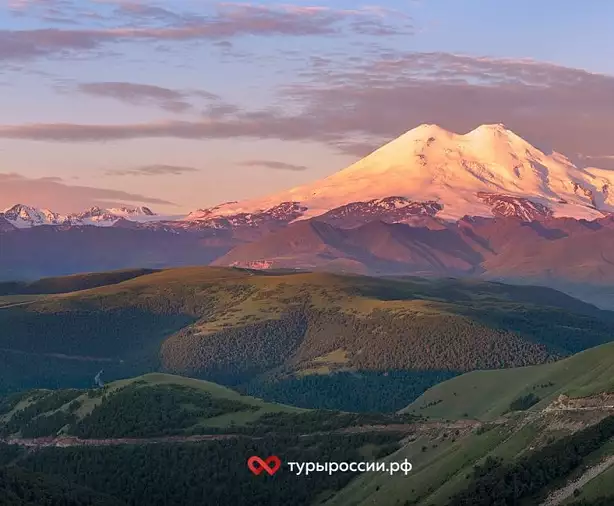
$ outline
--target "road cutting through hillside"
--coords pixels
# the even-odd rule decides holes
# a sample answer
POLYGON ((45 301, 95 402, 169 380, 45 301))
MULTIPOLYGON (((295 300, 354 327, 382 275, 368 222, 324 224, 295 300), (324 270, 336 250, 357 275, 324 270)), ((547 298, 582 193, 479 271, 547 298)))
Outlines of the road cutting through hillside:
MULTIPOLYGON (((191 443, 224 440, 243 437, 247 437, 251 439, 261 439, 265 436, 252 436, 248 434, 233 433, 235 434, 217 434, 184 436, 180 435, 148 438, 115 438, 85 439, 69 436, 46 437, 36 438, 0 438, 0 443, 12 445, 17 445, 34 449, 49 447, 111 446, 122 445, 135 445, 181 443, 191 443)), ((390 432, 410 434, 415 433, 422 433, 429 430, 472 430, 482 424, 478 421, 464 420, 450 423, 434 422, 415 424, 398 424, 361 426, 349 427, 333 431, 323 432, 303 433, 298 437, 324 436, 334 434, 350 434, 374 432, 390 432)))

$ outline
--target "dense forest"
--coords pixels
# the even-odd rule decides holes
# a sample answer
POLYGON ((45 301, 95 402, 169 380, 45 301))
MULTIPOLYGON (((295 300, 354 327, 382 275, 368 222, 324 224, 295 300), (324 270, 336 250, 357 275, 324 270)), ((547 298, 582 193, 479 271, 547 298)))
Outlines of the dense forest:
POLYGON ((307 408, 326 409, 362 412, 395 412, 403 408, 424 393, 430 387, 457 375, 454 371, 434 371, 391 371, 387 372, 371 371, 339 372, 328 374, 315 374, 303 376, 287 376, 257 379, 238 387, 241 392, 267 400, 307 408))
MULTIPOLYGON (((460 314, 405 312, 395 312, 376 309, 362 316, 334 308, 328 309, 301 308, 282 315, 276 319, 210 332, 204 337, 196 327, 190 327, 169 338, 162 347, 162 364, 171 371, 233 384, 244 383, 257 372, 285 365, 304 364, 339 349, 345 350, 347 357, 346 367, 359 370, 384 372, 397 370, 462 372, 471 370, 523 366, 547 362, 583 348, 610 340, 609 325, 603 322, 584 322, 584 317, 573 318, 560 312, 540 313, 544 320, 538 322, 531 331, 526 311, 506 315, 506 323, 488 325, 475 318, 460 314), (518 331, 508 330, 516 326, 518 331)), ((494 322, 497 315, 489 315, 489 319, 494 322)))
POLYGON ((354 413, 326 410, 295 411, 291 408, 268 404, 252 398, 229 398, 179 384, 152 384, 140 379, 123 386, 88 390, 85 397, 80 390, 52 391, 33 391, 0 398, 0 415, 10 413, 9 419, 0 420, 0 436, 19 435, 25 438, 68 435, 84 439, 127 438, 153 438, 178 435, 237 434, 256 436, 266 436, 272 433, 296 435, 339 430, 348 427, 385 424, 405 424, 414 422, 419 418, 410 414, 354 413), (80 407, 91 399, 96 403, 85 413, 77 415, 80 407), (208 420, 223 416, 220 422, 209 425, 208 420), (20 401, 26 401, 19 407, 20 401))
POLYGON ((385 449, 377 457, 395 450, 399 436, 387 434, 355 434, 302 437, 270 437, 259 439, 237 439, 195 444, 162 444, 138 446, 46 448, 22 457, 19 462, 19 467, 30 472, 39 472, 105 493, 129 505, 168 506, 201 506, 205 504, 223 504, 261 506, 307 505, 322 494, 329 494, 347 484, 355 474, 351 472, 327 473, 315 473, 298 477, 285 465, 289 461, 352 461, 373 460, 373 448, 385 449), (282 468, 273 476, 253 476, 245 464, 251 455, 278 455, 282 461, 282 468))
POLYGON ((201 376, 212 381, 228 384, 240 383, 258 374, 281 365, 293 355, 304 340, 308 325, 307 317, 301 311, 292 311, 276 319, 226 329, 204 336, 194 327, 190 327, 176 334, 164 342, 161 352, 163 364, 169 371, 201 376))
POLYGON ((128 506, 125 502, 102 493, 93 491, 84 487, 70 485, 60 478, 52 478, 46 475, 28 472, 16 467, 0 467, 0 505, 5 506, 128 506))
POLYGON ((68 430, 69 434, 83 438, 97 438, 154 437, 180 434, 201 420, 239 411, 254 411, 256 407, 238 401, 221 398, 214 398, 210 394, 178 385, 159 385, 143 387, 131 385, 111 394, 105 394, 103 402, 90 413, 68 430))

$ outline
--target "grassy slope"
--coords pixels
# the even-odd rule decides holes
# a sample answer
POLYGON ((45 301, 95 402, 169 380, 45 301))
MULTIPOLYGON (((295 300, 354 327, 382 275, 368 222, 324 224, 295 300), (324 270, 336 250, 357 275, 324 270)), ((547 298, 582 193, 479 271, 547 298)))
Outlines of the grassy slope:
POLYGON ((537 366, 500 370, 470 372, 434 386, 403 411, 417 413, 427 416, 445 418, 460 418, 465 416, 487 420, 496 418, 508 410, 511 401, 532 391, 542 399, 531 410, 539 410, 562 394, 572 397, 584 397, 599 393, 612 391, 614 387, 614 343, 609 343, 577 354, 573 356, 557 362, 537 366), (421 408, 439 400, 443 401, 429 407, 421 408))
POLYGON ((157 271, 150 269, 126 269, 121 270, 97 273, 77 274, 68 276, 44 278, 33 282, 0 282, 0 295, 54 294, 71 292, 115 284, 144 275, 150 274, 157 271))
POLYGON ((467 483, 467 475, 472 474, 474 465, 489 456, 498 457, 510 462, 540 438, 541 428, 535 424, 530 423, 521 427, 516 425, 519 420, 512 420, 509 425, 498 426, 481 434, 470 432, 455 436, 453 431, 447 431, 447 437, 443 437, 443 433, 423 434, 385 460, 402 462, 406 457, 413 465, 412 471, 406 477, 402 472, 391 476, 384 473, 365 473, 354 480, 327 503, 326 506, 366 506, 374 504, 381 506, 392 506, 403 504, 408 500, 413 504, 423 506, 444 506, 452 494, 464 488, 467 483))

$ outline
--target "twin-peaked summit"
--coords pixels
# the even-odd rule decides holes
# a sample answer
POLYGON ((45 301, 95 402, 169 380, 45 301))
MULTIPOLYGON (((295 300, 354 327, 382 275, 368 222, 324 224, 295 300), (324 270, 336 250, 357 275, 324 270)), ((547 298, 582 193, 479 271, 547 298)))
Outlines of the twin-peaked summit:
POLYGON ((263 198, 217 206, 216 215, 231 215, 240 212, 250 213, 269 209, 282 202, 295 202, 307 208, 302 218, 314 217, 349 203, 398 196, 417 202, 436 202, 443 207, 438 216, 445 219, 456 220, 466 215, 489 216, 511 212, 525 206, 529 210, 519 210, 529 219, 547 215, 592 219, 614 212, 614 195, 610 190, 614 181, 614 172, 601 169, 576 167, 566 156, 555 152, 546 154, 501 124, 483 125, 465 134, 450 132, 436 125, 424 124, 405 133, 354 164, 324 179, 263 198))
POLYGON ((450 132, 436 125, 424 124, 403 134, 352 165, 323 179, 262 198, 224 203, 210 208, 196 210, 183 218, 157 216, 147 208, 90 209, 84 213, 65 216, 49 211, 17 205, 1 213, 4 228, 26 228, 38 225, 72 225, 123 226, 187 230, 248 228, 268 231, 277 229, 293 222, 316 217, 342 229, 375 220, 422 223, 425 216, 454 222, 465 216, 513 216, 528 221, 559 217, 593 220, 614 212, 614 171, 576 166, 569 158, 557 152, 545 153, 500 124, 483 125, 465 134, 450 132))

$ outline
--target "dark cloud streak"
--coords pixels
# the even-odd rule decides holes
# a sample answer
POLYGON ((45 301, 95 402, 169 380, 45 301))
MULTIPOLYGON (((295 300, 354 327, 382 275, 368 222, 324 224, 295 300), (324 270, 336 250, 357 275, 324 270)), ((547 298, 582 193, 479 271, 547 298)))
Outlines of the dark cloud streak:
POLYGON ((173 175, 180 175, 190 173, 198 172, 201 170, 193 167, 159 164, 154 165, 150 165, 126 169, 115 169, 106 171, 106 175, 117 176, 150 176, 173 175))
POLYGON ((161 25, 149 26, 137 22, 137 26, 126 26, 122 23, 115 27, 67 29, 50 28, 27 30, 0 30, 0 60, 24 60, 45 56, 63 56, 96 49, 107 43, 134 42, 142 41, 173 42, 201 40, 218 41, 247 35, 258 36, 290 36, 294 37, 339 35, 348 29, 367 35, 387 35, 403 31, 390 17, 377 16, 368 10, 337 10, 330 8, 287 6, 262 6, 246 4, 221 4, 217 13, 210 15, 180 15, 168 10, 131 3, 119 5, 117 11, 120 16, 124 14, 142 21, 153 19, 165 22, 161 25))
POLYGON ((248 160, 241 163, 241 165, 251 167, 260 167, 278 170, 293 171, 304 171, 308 169, 308 167, 301 165, 292 164, 283 162, 271 160, 248 160))
POLYGON ((90 95, 111 98, 127 103, 135 105, 154 105, 172 112, 184 112, 194 107, 188 100, 192 97, 204 98, 208 100, 217 100, 220 98, 212 93, 201 91, 193 91, 175 90, 159 86, 126 82, 94 82, 90 83, 82 83, 77 86, 77 91, 90 95))

